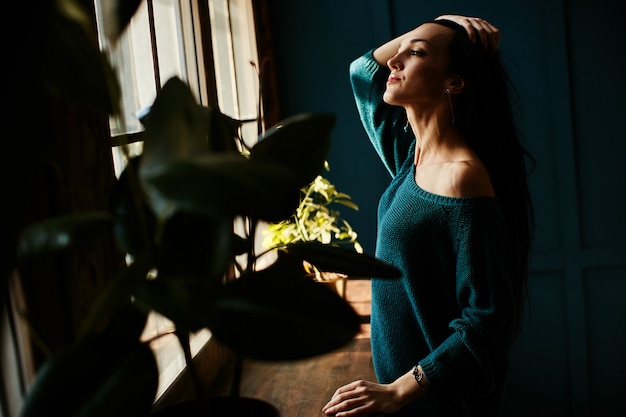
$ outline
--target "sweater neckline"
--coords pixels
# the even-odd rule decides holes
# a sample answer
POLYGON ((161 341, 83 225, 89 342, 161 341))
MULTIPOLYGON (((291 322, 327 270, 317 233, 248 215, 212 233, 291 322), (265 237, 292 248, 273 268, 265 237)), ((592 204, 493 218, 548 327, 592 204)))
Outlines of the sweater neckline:
POLYGON ((477 197, 456 197, 437 194, 427 191, 418 185, 415 180, 415 169, 412 156, 415 150, 415 141, 413 141, 410 147, 409 152, 403 167, 407 180, 410 184, 411 190, 423 199, 444 205, 457 206, 473 206, 485 204, 498 201, 496 197, 483 196, 477 197))
POLYGON ((412 191, 416 193, 420 198, 440 204, 454 206, 474 206, 484 204, 496 200, 495 197, 484 196, 480 197, 458 197, 441 195, 430 192, 422 188, 415 182, 414 175, 414 171, 410 170, 407 180, 409 181, 412 191))

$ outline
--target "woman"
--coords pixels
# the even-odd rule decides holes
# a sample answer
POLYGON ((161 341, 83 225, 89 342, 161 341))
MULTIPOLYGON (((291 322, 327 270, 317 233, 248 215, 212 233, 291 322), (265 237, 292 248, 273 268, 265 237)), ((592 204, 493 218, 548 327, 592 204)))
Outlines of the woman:
POLYGON ((525 152, 519 141, 509 98, 509 83, 498 54, 499 30, 482 19, 445 14, 359 57, 350 65, 351 83, 362 122, 372 143, 393 178, 379 202, 376 256, 398 267, 403 273, 401 280, 372 279, 371 343, 374 368, 379 383, 358 380, 338 389, 322 412, 338 417, 390 414, 422 416, 500 416, 511 345, 520 329, 532 232, 532 210, 526 181, 525 152))

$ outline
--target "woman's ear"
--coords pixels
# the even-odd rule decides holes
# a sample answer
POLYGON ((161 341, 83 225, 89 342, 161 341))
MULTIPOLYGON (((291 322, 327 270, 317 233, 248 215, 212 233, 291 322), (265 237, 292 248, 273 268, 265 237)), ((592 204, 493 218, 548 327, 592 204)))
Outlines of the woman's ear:
POLYGON ((464 79, 459 76, 454 76, 450 81, 447 88, 449 88, 450 94, 458 94, 463 92, 465 88, 465 83, 464 79))

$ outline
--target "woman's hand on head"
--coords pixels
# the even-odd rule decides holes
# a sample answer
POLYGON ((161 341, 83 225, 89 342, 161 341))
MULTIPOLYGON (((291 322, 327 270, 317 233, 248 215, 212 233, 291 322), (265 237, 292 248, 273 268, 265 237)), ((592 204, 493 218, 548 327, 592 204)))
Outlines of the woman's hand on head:
POLYGON ((482 18, 457 15, 441 15, 434 19, 436 20, 443 19, 452 21, 460 25, 465 28, 471 41, 476 42, 478 38, 487 49, 494 50, 499 45, 501 37, 500 30, 482 18))

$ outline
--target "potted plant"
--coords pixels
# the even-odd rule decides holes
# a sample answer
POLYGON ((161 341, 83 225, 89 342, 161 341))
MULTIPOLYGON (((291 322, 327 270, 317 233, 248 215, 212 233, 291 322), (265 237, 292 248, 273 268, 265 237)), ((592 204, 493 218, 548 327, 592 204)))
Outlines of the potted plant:
MULTIPOLYGON (((194 372, 189 343, 189 334, 204 328, 239 356, 268 360, 301 359, 328 352, 348 342, 359 331, 359 317, 341 297, 309 279, 302 263, 306 261, 318 270, 352 276, 375 276, 393 279, 399 274, 395 268, 358 251, 315 241, 293 243, 283 249, 285 254, 264 269, 258 269, 255 236, 260 222, 279 222, 290 217, 299 204, 301 188, 313 181, 322 171, 330 144, 330 134, 336 118, 329 114, 302 114, 289 118, 260 135, 258 143, 245 151, 237 132, 241 122, 227 117, 217 109, 197 105, 188 86, 175 76, 164 84, 145 121, 143 154, 130 160, 114 187, 110 211, 84 212, 45 219, 21 231, 18 247, 18 268, 56 254, 90 239, 112 233, 121 250, 129 254, 131 261, 112 278, 87 315, 76 341, 55 353, 39 370, 24 400, 21 417, 46 415, 87 416, 149 416, 158 384, 157 364, 148 343, 139 340, 149 312, 158 312, 172 321, 197 389, 198 401, 181 404, 162 413, 193 415, 198 412, 216 416, 239 415, 244 407, 249 415, 265 415, 274 411, 266 404, 238 397, 235 385, 229 398, 203 398, 201 382, 194 372), (239 235, 232 230, 235 220, 245 218, 246 232, 239 235)), ((67 0, 45 6, 62 31, 64 24, 85 29, 79 6, 67 0)), ((100 80, 106 103, 102 107, 115 112, 116 84, 107 60, 92 60, 103 67, 84 78, 100 80)), ((87 32, 82 39, 63 37, 58 47, 82 53, 63 54, 77 60, 99 56, 92 34, 87 32)), ((133 7, 120 9, 120 22, 129 22, 133 7)), ((46 82, 62 93, 64 85, 50 78, 46 82)), ((81 61, 74 66, 94 70, 81 61)))
MULTIPOLYGON (((320 174, 310 183, 300 190, 300 201, 294 213, 288 218, 279 222, 269 223, 263 233, 264 237, 263 244, 266 249, 279 252, 294 243, 315 241, 325 244, 352 248, 359 253, 363 253, 363 249, 358 241, 358 235, 347 220, 342 217, 339 205, 358 211, 358 206, 354 203, 349 195, 339 191, 335 185, 327 178, 320 174)), ((337 291, 340 295, 345 297, 346 276, 333 272, 324 272, 305 262, 304 267, 315 281, 327 284, 331 288, 337 291)), ((329 172, 329 163, 325 160, 324 169, 329 172)))

